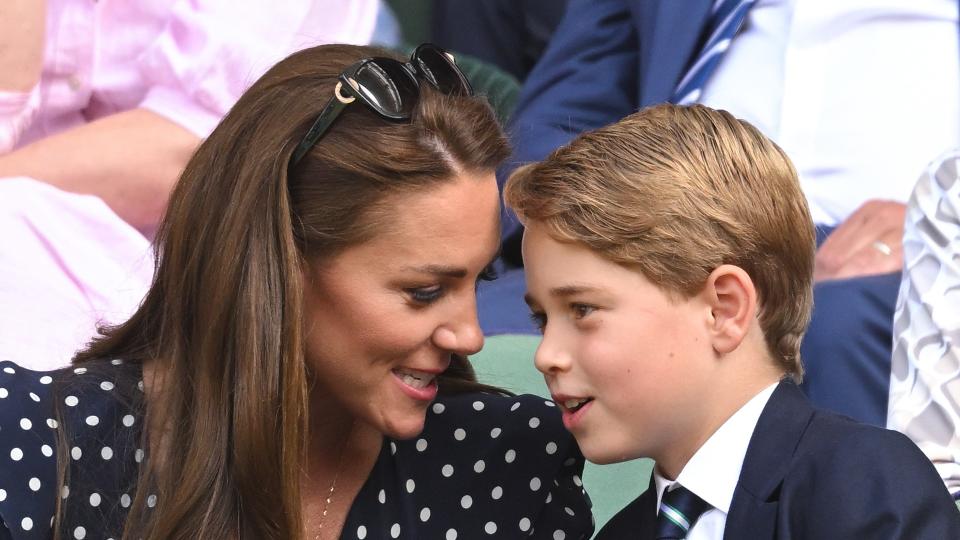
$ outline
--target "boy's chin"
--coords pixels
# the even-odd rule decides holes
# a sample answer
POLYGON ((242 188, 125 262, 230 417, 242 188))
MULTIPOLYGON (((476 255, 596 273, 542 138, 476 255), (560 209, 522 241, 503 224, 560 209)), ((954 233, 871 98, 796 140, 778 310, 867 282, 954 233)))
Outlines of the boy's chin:
POLYGON ((588 441, 577 438, 578 445, 587 461, 597 465, 606 465, 630 461, 643 456, 636 456, 631 453, 612 451, 609 446, 605 446, 599 441, 588 441))
POLYGON ((605 455, 597 456, 593 457, 584 455, 588 462, 590 462, 596 465, 607 465, 626 462, 637 458, 618 456, 609 456, 605 455))

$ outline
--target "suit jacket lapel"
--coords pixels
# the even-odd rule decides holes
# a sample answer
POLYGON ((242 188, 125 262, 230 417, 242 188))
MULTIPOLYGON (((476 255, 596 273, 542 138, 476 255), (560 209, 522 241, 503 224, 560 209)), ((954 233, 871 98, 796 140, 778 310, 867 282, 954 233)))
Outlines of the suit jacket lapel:
POLYGON ((634 16, 639 32, 639 70, 641 77, 638 96, 640 105, 644 106, 667 101, 697 53, 697 48, 712 5, 712 0, 636 0, 634 16))
POLYGON ((653 538, 656 528, 656 507, 657 495, 655 482, 652 476, 651 477, 648 489, 622 509, 606 524, 595 538, 599 540, 632 540, 653 538))
POLYGON ((791 458, 813 415, 814 410, 796 385, 791 382, 784 381, 779 384, 762 412, 748 446, 740 476, 726 521, 724 538, 772 538, 775 534, 779 501, 779 489, 787 472, 791 458))
POLYGON ((656 509, 657 493, 656 486, 652 477, 650 485, 645 493, 638 498, 638 511, 647 518, 639 520, 636 535, 631 538, 653 538, 656 528, 656 509))

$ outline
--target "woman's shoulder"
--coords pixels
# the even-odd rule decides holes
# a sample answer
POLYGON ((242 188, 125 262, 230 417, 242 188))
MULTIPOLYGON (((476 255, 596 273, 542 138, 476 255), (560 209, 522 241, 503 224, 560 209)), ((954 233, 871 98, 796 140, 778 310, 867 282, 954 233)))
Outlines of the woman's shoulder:
POLYGON ((49 535, 49 521, 55 510, 56 462, 56 431, 59 426, 50 399, 54 373, 37 372, 8 361, 0 361, 0 519, 10 531, 12 538, 44 537, 49 535))
POLYGON ((430 509, 433 516, 446 516, 432 525, 446 531, 449 526, 470 538, 496 533, 505 538, 526 536, 537 528, 544 537, 587 538, 592 530, 589 503, 580 480, 584 460, 571 435, 562 426, 559 412, 554 403, 533 395, 509 396, 479 393, 441 397, 429 407, 424 431, 412 440, 390 442, 398 477, 410 479, 393 495, 416 499, 416 504, 430 509))
MULTIPOLYGON (((52 430, 58 429, 61 417, 68 424, 73 421, 93 427, 99 424, 99 417, 95 420, 92 416, 127 407, 134 401, 139 401, 142 388, 139 366, 127 364, 119 360, 113 360, 68 367, 52 371, 36 371, 9 361, 0 361, 0 432, 12 433, 17 426, 21 431, 37 433, 37 428, 44 425, 52 430)), ((9 444, 9 437, 0 437, 0 445, 9 444)))
POLYGON ((550 430, 562 427, 559 410, 551 400, 538 396, 528 394, 520 395, 508 395, 476 392, 439 397, 430 407, 430 415, 439 420, 450 421, 454 419, 465 419, 476 424, 490 424, 501 423, 513 426, 524 424, 535 430, 542 426, 550 430))
MULTIPOLYGON (((57 372, 41 372, 28 369, 10 361, 0 361, 0 435, 0 450, 10 450, 19 438, 17 432, 34 433, 31 437, 47 433, 39 429, 46 424, 52 430, 56 429, 56 422, 46 420, 52 416, 53 409, 51 405, 52 385, 57 372)), ((48 439, 41 435, 40 439, 48 439)))
POLYGON ((119 483, 126 472, 118 472, 116 466, 123 458, 114 455, 114 448, 130 447, 138 441, 138 422, 132 407, 138 392, 139 368, 122 362, 95 362, 48 372, 38 372, 4 360, 0 365, 0 517, 16 538, 48 537, 59 485, 57 459, 64 459, 69 465, 69 488, 75 494, 83 486, 119 483))
POLYGON ((537 451, 551 455, 564 452, 574 445, 572 436, 563 428, 560 411, 553 402, 538 396, 530 395, 509 396, 485 393, 469 393, 442 397, 432 404, 428 412, 424 431, 421 437, 451 443, 461 442, 470 439, 469 448, 488 451, 500 447, 517 452, 537 451))
POLYGON ((430 466, 431 462, 478 469, 490 468, 497 470, 505 467, 525 472, 532 483, 559 475, 575 476, 578 483, 584 460, 575 440, 562 424, 560 411, 552 401, 533 395, 508 396, 488 393, 467 393, 438 398, 429 408, 423 432, 417 438, 399 443, 412 455, 407 458, 413 461, 423 460, 430 466))

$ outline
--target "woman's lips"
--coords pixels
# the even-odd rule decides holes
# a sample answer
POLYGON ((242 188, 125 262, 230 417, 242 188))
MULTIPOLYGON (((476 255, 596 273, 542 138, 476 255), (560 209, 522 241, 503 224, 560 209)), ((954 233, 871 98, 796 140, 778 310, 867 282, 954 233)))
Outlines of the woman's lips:
POLYGON ((405 394, 414 399, 424 401, 431 401, 436 398, 438 387, 436 381, 437 374, 406 368, 397 368, 391 371, 401 389, 405 394))

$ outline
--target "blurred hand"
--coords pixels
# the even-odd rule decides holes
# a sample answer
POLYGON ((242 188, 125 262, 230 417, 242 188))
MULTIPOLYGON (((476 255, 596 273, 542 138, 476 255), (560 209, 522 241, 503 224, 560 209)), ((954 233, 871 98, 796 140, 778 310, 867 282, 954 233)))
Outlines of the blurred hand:
POLYGON ((903 262, 902 243, 906 205, 896 201, 870 200, 865 203, 836 228, 818 250, 815 259, 814 282, 896 272, 902 270, 903 262))
POLYGON ((133 109, 106 116, 92 122, 48 136, 0 156, 0 177, 25 176, 46 182, 64 191, 95 195, 103 200, 119 216, 147 236, 151 237, 162 214, 173 186, 200 142, 197 136, 177 123, 147 109, 133 109))

